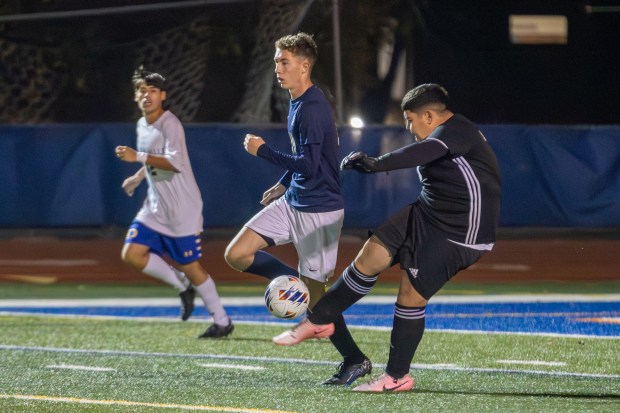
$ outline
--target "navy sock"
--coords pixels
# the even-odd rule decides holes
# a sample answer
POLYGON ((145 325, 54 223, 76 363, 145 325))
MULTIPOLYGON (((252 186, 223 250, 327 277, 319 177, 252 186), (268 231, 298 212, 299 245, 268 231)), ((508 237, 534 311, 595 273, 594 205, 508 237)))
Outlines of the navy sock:
POLYGON ((385 370, 387 374, 395 378, 401 378, 409 372, 411 362, 424 333, 425 325, 425 307, 406 307, 396 303, 391 337, 389 359, 385 370))
POLYGON ((244 271, 258 275, 271 280, 283 275, 290 275, 299 277, 298 271, 287 265, 265 251, 260 250, 256 252, 253 263, 244 271))
POLYGON ((313 309, 311 314, 308 315, 308 319, 313 323, 318 324, 328 324, 334 322, 344 311, 369 293, 378 278, 378 274, 373 276, 367 276, 358 271, 353 263, 343 271, 340 278, 330 288, 313 309))

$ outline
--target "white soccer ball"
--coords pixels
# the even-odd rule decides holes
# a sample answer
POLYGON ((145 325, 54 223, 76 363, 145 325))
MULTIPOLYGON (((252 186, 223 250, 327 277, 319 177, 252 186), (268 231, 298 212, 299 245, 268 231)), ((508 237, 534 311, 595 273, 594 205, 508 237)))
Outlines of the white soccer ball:
POLYGON ((276 317, 284 319, 294 319, 301 316, 306 312, 309 302, 309 292, 307 286, 299 278, 292 276, 279 276, 271 281, 266 290, 264 295, 266 306, 270 313, 276 317))

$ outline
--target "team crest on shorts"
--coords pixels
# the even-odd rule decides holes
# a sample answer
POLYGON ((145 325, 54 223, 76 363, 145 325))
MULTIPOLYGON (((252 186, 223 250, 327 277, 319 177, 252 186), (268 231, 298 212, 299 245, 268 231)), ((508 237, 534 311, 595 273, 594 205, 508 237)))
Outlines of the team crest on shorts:
POLYGON ((138 230, 135 228, 130 228, 127 233, 126 235, 126 239, 129 239, 136 238, 138 234, 138 230))

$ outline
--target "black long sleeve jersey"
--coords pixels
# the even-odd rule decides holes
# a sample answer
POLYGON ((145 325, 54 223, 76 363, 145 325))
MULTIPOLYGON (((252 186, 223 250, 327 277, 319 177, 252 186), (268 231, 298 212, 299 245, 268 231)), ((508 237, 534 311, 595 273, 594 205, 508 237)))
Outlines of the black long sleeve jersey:
POLYGON ((478 127, 462 115, 455 114, 444 123, 435 129, 432 134, 422 141, 411 144, 377 158, 365 158, 360 162, 368 172, 377 172, 416 167, 423 188, 418 199, 422 211, 430 223, 438 227, 449 234, 452 241, 471 248, 482 249, 490 249, 495 240, 499 217, 501 198, 501 179, 497 159, 491 147, 478 127))

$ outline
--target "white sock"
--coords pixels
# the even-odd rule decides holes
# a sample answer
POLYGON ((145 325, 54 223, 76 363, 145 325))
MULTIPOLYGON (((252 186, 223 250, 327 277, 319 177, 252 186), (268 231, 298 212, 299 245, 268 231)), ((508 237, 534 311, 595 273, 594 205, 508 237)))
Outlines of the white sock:
POLYGON ((178 272, 165 262, 161 257, 156 254, 150 253, 147 264, 143 270, 143 273, 158 279, 176 288, 180 291, 185 291, 187 288, 177 275, 176 272, 178 272))
POLYGON ((182 291, 183 291, 190 287, 191 283, 191 282, 187 277, 184 272, 178 271, 175 267, 171 266, 170 266, 179 281, 183 284, 184 288, 182 291))
POLYGON ((200 285, 195 287, 196 292, 200 295, 205 305, 207 312, 212 315, 215 324, 225 326, 229 324, 230 320, 221 302, 221 300, 216 289, 216 285, 210 276, 207 281, 200 285))

